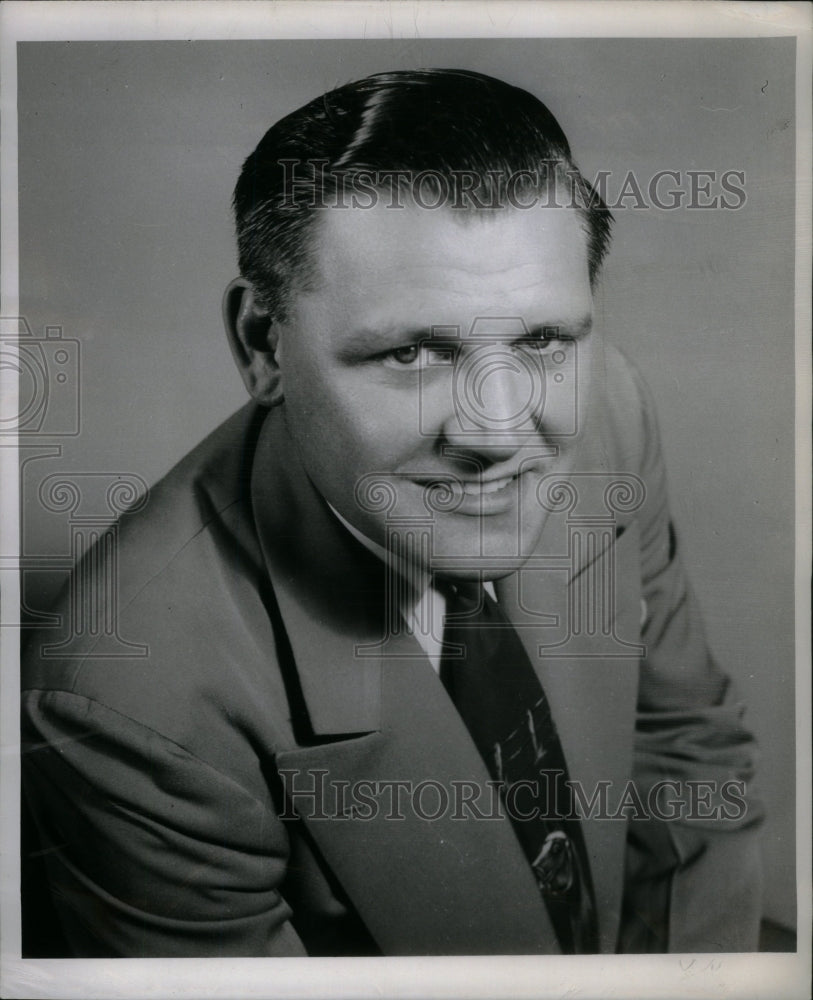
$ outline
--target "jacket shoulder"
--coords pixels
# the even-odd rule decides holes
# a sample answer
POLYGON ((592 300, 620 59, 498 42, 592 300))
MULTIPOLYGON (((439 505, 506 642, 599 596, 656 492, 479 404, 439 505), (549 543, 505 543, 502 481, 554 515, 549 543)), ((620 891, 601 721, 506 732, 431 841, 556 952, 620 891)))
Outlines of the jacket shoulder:
MULTIPOLYGON (((249 405, 214 431, 151 490, 147 505, 124 517, 79 562, 54 609, 62 620, 62 627, 32 633, 22 659, 22 689, 73 692, 109 707, 197 752, 198 730, 203 715, 241 713, 258 700, 252 690, 273 657, 275 642, 261 586, 261 558, 251 512, 249 478, 256 432, 265 412, 249 405)), ((262 690, 278 702, 281 692, 267 682, 262 690)))
POLYGON ((254 445, 265 411, 249 403, 213 431, 173 467, 149 492, 146 504, 134 513, 123 513, 116 526, 118 552, 127 559, 124 569, 128 586, 137 588, 159 573, 185 546, 230 508, 247 500, 254 445))
POLYGON ((599 377, 600 384, 594 398, 590 419, 591 437, 606 461, 617 469, 640 472, 648 466, 653 448, 657 449, 658 433, 654 401, 641 373, 629 357, 616 347, 609 345, 605 348, 603 369, 599 377))

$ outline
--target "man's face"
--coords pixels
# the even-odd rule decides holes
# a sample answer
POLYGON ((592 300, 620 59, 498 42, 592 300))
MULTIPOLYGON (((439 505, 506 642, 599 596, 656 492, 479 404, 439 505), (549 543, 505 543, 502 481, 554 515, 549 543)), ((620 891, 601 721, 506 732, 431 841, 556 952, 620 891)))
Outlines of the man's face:
POLYGON ((314 290, 296 296, 280 334, 279 359, 287 423, 306 470, 323 497, 354 526, 378 544, 387 544, 387 524, 412 519, 433 526, 428 563, 451 576, 495 578, 506 574, 534 550, 548 513, 537 497, 537 487, 545 474, 567 470, 583 425, 595 350, 585 234, 574 209, 503 210, 460 218, 452 210, 394 209, 381 206, 368 210, 325 209, 316 229, 317 251, 314 290), (387 492, 376 491, 375 482, 386 484, 387 492))

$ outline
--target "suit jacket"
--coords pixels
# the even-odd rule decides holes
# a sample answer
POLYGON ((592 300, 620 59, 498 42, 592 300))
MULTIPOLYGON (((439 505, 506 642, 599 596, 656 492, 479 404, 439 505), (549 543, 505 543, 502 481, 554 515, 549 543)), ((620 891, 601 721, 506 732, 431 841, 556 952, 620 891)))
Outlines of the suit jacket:
MULTIPOLYGON (((284 412, 251 405, 224 423, 152 490, 147 507, 122 521, 79 565, 62 601, 67 636, 41 631, 29 642, 23 669, 24 788, 45 846, 53 895, 74 954, 92 956, 555 953, 559 947, 529 866, 508 821, 435 808, 439 786, 487 789, 488 773, 435 672, 410 634, 384 632, 385 567, 346 531, 308 480, 285 428, 284 412), (420 812, 391 800, 398 781, 433 784, 420 812), (353 813, 340 791, 364 787, 368 806, 353 813)), ((729 681, 710 657, 671 526, 652 403, 638 377, 622 357, 608 352, 603 388, 596 393, 569 495, 556 488, 536 558, 495 588, 544 684, 574 782, 627 808, 596 809, 583 823, 596 892, 602 950, 755 950, 759 918, 758 803, 720 813, 720 783, 752 778, 754 747, 729 681), (644 817, 637 805, 663 780, 706 782, 697 816, 644 817), (608 481, 620 475, 626 485, 610 504, 608 481)))

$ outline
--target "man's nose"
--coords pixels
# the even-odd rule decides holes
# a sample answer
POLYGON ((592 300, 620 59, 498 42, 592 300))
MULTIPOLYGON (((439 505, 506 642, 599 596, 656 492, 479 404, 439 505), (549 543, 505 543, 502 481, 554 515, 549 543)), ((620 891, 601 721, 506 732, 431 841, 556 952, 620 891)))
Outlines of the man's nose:
POLYGON ((450 412, 443 429, 446 441, 457 448, 480 454, 492 462, 503 461, 510 457, 539 430, 538 424, 544 402, 544 375, 540 361, 508 344, 495 343, 464 352, 457 362, 453 376, 450 412))

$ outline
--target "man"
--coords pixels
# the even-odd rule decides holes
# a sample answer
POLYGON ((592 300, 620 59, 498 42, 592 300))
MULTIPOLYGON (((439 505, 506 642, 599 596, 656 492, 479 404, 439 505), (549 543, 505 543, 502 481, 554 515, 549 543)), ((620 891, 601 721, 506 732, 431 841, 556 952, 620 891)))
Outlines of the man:
POLYGON ((430 71, 377 75, 326 94, 274 125, 245 164, 234 195, 241 275, 226 291, 224 314, 234 356, 253 401, 191 452, 152 492, 147 507, 121 521, 117 546, 92 550, 65 595, 65 615, 96 570, 118 560, 117 634, 147 645, 144 659, 117 658, 102 627, 72 635, 62 646, 35 635, 28 648, 23 687, 26 793, 43 841, 55 901, 72 954, 91 956, 530 953, 754 949, 759 915, 758 808, 748 797, 754 749, 727 679, 710 658, 671 527, 652 401, 631 365, 604 345, 593 318, 592 292, 609 240, 609 214, 575 167, 566 139, 548 110, 529 94, 477 73, 430 71))

